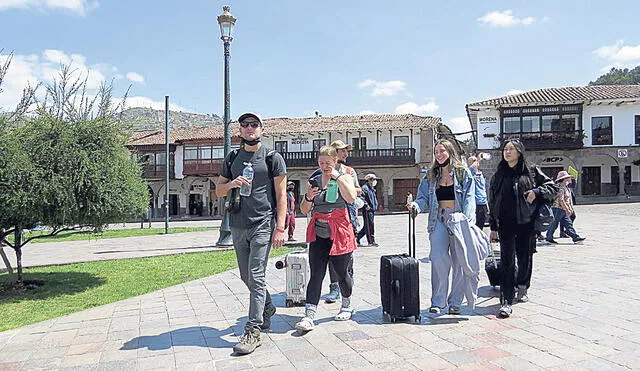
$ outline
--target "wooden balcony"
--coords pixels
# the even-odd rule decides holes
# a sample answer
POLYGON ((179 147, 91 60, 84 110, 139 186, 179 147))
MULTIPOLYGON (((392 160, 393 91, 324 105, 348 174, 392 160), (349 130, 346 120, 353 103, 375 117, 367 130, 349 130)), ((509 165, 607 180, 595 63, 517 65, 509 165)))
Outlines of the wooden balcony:
MULTIPOLYGON (((164 179, 165 177, 166 165, 151 165, 147 164, 143 166, 143 179, 164 179)), ((169 175, 171 179, 175 178, 174 168, 175 167, 171 166, 169 175)))
POLYGON ((184 161, 183 175, 219 175, 222 169, 223 159, 189 159, 184 161))
MULTIPOLYGON (((376 149, 354 150, 350 151, 347 163, 351 166, 374 165, 412 165, 416 163, 415 156, 415 148, 405 148, 403 149, 376 149)), ((281 153, 287 166, 292 168, 301 167, 317 167, 318 151, 302 151, 300 152, 287 152, 281 153)))
POLYGON ((518 137, 527 150, 554 150, 577 149, 583 148, 583 142, 584 134, 583 130, 577 130, 575 131, 550 132, 532 133, 508 133, 502 134, 503 142, 508 138, 518 137))

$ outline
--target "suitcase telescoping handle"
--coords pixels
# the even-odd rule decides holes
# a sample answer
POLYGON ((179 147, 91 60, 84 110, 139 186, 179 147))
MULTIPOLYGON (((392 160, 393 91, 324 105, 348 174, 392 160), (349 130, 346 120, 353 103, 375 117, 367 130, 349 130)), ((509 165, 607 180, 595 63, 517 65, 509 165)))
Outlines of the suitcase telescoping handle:
POLYGON ((408 235, 409 243, 409 256, 416 258, 416 239, 415 222, 416 216, 413 210, 408 211, 409 217, 409 231, 408 235))

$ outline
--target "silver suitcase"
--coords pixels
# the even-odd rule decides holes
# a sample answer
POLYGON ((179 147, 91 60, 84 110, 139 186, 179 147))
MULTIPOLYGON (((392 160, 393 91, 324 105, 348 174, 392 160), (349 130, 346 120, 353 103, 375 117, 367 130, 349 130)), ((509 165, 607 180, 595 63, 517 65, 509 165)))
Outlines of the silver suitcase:
POLYGON ((310 271, 308 251, 306 250, 293 251, 287 254, 285 258, 286 270, 286 307, 291 307, 295 305, 304 305, 306 301, 306 292, 307 286, 310 276, 310 271))

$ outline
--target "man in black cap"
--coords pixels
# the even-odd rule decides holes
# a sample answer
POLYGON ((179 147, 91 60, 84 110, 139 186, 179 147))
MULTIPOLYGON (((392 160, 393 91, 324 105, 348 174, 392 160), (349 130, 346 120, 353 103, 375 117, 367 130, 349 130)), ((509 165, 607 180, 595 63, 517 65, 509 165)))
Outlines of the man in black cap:
POLYGON ((216 194, 220 197, 226 196, 230 189, 245 187, 249 187, 250 196, 241 196, 241 206, 238 211, 229 214, 230 226, 239 269, 242 281, 246 284, 250 292, 248 320, 244 332, 239 341, 234 347, 234 352, 238 354, 249 354, 261 345, 260 330, 268 329, 276 309, 266 288, 265 271, 271 245, 277 248, 284 244, 285 234, 285 220, 287 213, 286 193, 287 173, 285 162, 280 154, 263 146, 260 139, 263 131, 263 122, 257 114, 245 113, 238 118, 242 145, 240 149, 232 151, 225 159, 216 190, 216 194), (254 171, 253 179, 243 176, 243 171, 250 163, 254 171))

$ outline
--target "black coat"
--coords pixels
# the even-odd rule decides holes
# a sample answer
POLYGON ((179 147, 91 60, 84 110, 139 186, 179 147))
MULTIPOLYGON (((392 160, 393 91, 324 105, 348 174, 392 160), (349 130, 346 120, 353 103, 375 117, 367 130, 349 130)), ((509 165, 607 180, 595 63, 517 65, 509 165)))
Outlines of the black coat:
MULTIPOLYGON (((537 211, 541 202, 552 202, 559 188, 552 179, 542 172, 540 168, 532 165, 529 169, 534 185, 534 190, 537 190, 536 200, 533 204, 529 204, 523 194, 528 190, 519 190, 518 178, 514 178, 513 185, 513 189, 516 196, 516 205, 512 205, 516 208, 516 219, 517 224, 526 224, 534 220, 537 211)), ((502 187, 503 178, 500 171, 492 177, 489 192, 490 226, 492 231, 498 231, 499 222, 499 214, 501 209, 502 195, 500 191, 502 187)))

